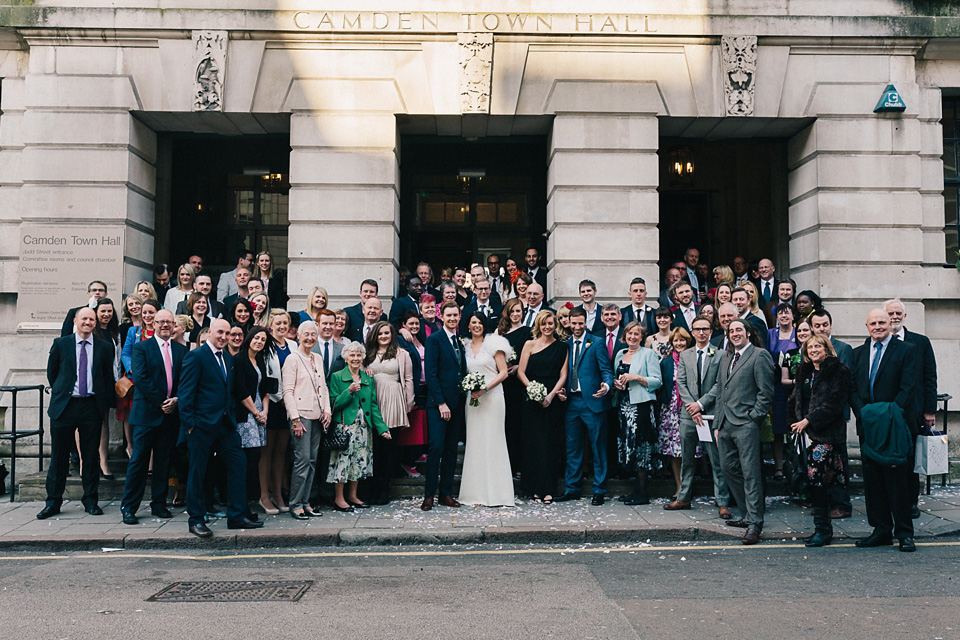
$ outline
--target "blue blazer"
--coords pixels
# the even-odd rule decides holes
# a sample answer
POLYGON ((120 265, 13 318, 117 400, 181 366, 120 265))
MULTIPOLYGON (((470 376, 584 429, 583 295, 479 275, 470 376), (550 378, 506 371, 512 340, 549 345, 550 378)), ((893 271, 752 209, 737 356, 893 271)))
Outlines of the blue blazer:
POLYGON ((134 344, 140 341, 141 337, 142 326, 132 326, 128 329, 121 355, 121 361, 123 365, 125 374, 132 370, 132 356, 134 344))
POLYGON ((442 329, 430 335, 425 344, 424 366, 427 391, 427 408, 434 408, 444 403, 451 409, 458 407, 463 400, 465 394, 461 388, 462 379, 466 376, 465 350, 460 349, 460 363, 458 364, 453 345, 448 338, 445 330, 442 329))
MULTIPOLYGON (((609 400, 613 390, 613 373, 611 361, 602 339, 585 332, 583 338, 585 342, 576 374, 578 378, 583 399, 590 411, 597 413, 601 413, 609 407, 609 400), (606 383, 609 391, 601 398, 594 398, 593 394, 600 390, 601 383, 606 383)), ((566 390, 569 395, 574 374, 574 338, 570 337, 566 342, 568 347, 568 372, 566 390)))
MULTIPOLYGON (((129 420, 132 425, 150 427, 159 426, 167 415, 161 411, 160 406, 167 398, 165 366, 157 339, 138 342, 133 346, 132 365, 132 372, 134 384, 134 395, 129 420)), ((184 345, 171 340, 170 345, 172 363, 173 383, 172 398, 177 396, 182 364, 188 350, 184 345)))
POLYGON ((402 316, 408 311, 412 311, 420 315, 417 303, 408 295, 394 299, 392 303, 389 316, 389 322, 399 329, 402 316))
POLYGON ((233 356, 224 350, 223 357, 227 375, 225 380, 216 358, 209 346, 205 343, 185 355, 182 364, 178 394, 178 403, 181 422, 180 441, 185 443, 189 429, 196 428, 214 433, 220 429, 225 418, 231 426, 235 424, 233 389, 234 383, 234 367, 233 356))

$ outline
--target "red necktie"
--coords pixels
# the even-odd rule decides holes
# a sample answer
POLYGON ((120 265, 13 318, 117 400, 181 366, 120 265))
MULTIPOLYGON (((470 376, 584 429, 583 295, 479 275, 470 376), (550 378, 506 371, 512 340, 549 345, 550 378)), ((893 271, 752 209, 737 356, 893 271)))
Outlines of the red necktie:
POLYGON ((612 332, 609 332, 607 338, 607 346, 608 354, 612 361, 613 356, 614 344, 614 336, 612 332))

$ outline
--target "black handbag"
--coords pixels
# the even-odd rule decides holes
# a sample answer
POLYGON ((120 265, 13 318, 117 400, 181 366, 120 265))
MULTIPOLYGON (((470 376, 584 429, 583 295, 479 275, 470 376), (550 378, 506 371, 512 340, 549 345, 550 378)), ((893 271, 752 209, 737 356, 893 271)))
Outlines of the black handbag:
POLYGON ((321 439, 320 446, 322 450, 341 452, 346 450, 349 446, 351 434, 344 429, 342 425, 338 423, 334 423, 325 431, 321 439))

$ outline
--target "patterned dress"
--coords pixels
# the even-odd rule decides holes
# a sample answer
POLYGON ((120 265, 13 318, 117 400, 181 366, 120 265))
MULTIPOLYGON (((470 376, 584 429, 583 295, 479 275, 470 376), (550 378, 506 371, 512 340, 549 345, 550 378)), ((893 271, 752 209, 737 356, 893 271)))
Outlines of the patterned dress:
MULTIPOLYGON (((661 468, 661 459, 654 454, 657 437, 657 432, 655 428, 654 401, 637 404, 631 404, 628 390, 619 394, 618 409, 620 432, 617 439, 618 461, 623 469, 632 473, 657 470, 661 468)), ((615 373, 615 378, 629 372, 630 364, 621 362, 615 373)))
POLYGON ((673 387, 669 394, 669 401, 661 407, 661 413, 658 442, 658 450, 662 455, 674 457, 681 457, 680 430, 680 413, 682 406, 676 374, 679 369, 679 353, 674 352, 667 357, 672 357, 674 362, 674 376, 673 387))
MULTIPOLYGON (((237 430, 241 439, 241 444, 242 448, 264 447, 266 443, 266 429, 265 425, 258 423, 252 413, 248 413, 247 418, 244 422, 237 424, 237 430)), ((261 375, 259 367, 254 367, 257 374, 257 390, 254 395, 254 404, 258 411, 262 411, 263 407, 263 403, 259 391, 261 380, 261 375)))
POLYGON ((347 449, 341 452, 335 451, 330 451, 330 464, 326 482, 335 483, 342 483, 355 481, 372 476, 373 470, 372 444, 369 440, 370 436, 370 430, 364 419, 364 414, 363 410, 358 410, 355 422, 351 425, 338 425, 338 428, 346 429, 351 435, 347 449))

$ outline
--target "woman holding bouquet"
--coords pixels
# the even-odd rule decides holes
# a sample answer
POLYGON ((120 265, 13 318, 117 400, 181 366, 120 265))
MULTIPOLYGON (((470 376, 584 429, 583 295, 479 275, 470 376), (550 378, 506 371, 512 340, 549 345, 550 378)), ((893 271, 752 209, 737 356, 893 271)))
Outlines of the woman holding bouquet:
POLYGON ((470 401, 465 409, 467 435, 459 499, 460 503, 484 506, 514 506, 514 488, 504 429, 505 404, 502 384, 508 376, 506 358, 511 349, 509 341, 494 332, 484 337, 487 319, 483 313, 475 312, 469 316, 467 323, 470 338, 465 345, 466 365, 468 373, 484 377, 484 385, 470 392, 470 401))
POLYGON ((527 388, 528 396, 538 397, 536 393, 537 383, 545 389, 545 395, 540 400, 528 399, 522 409, 523 422, 522 445, 522 479, 525 490, 536 500, 541 500, 546 504, 552 504, 558 475, 559 445, 563 428, 561 405, 556 399, 559 392, 566 385, 567 369, 567 347, 555 337, 557 323, 553 312, 544 310, 537 315, 533 328, 533 339, 524 345, 517 373, 518 380, 527 388))

